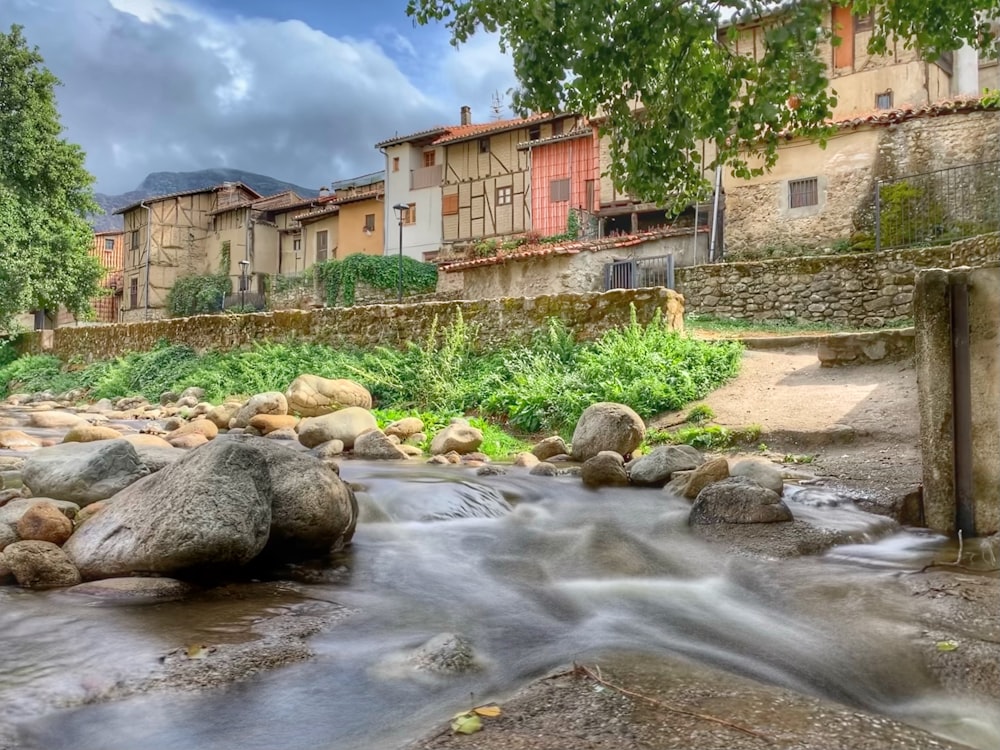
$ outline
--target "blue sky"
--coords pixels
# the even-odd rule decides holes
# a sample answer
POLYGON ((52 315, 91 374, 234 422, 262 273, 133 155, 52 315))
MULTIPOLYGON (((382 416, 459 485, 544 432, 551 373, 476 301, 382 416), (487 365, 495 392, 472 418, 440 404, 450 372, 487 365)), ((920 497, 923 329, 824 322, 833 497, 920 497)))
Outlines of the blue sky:
POLYGON ((373 143, 391 135, 457 121, 460 105, 470 104, 476 121, 487 120, 494 91, 504 94, 515 82, 509 59, 499 53, 496 39, 483 34, 455 52, 444 26, 415 27, 405 13, 405 0, 0 0, 0 28, 21 24, 30 43, 39 47, 48 67, 64 82, 57 95, 67 138, 83 146, 100 192, 117 193, 132 189, 151 171, 184 171, 220 166, 246 169, 313 188, 383 167, 373 143))

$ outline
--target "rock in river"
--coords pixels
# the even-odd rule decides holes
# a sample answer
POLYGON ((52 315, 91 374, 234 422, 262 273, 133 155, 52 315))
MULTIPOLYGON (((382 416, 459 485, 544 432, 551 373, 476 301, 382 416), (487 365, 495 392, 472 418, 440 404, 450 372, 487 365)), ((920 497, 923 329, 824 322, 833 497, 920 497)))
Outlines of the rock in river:
POLYGON ((776 493, 745 477, 731 477, 707 486, 700 492, 691 508, 689 523, 693 525, 726 523, 737 524, 785 522, 793 520, 792 513, 776 493))
POLYGON ((74 502, 81 506, 110 497, 150 473, 131 443, 123 439, 81 443, 66 443, 37 450, 26 460, 22 472, 22 481, 34 495, 74 502))
POLYGON ((602 451, 613 451, 623 456, 627 456, 640 445, 645 435, 645 425, 637 413, 626 405, 606 402, 600 402, 590 406, 581 414, 574 431, 571 444, 573 459, 582 462, 595 456, 602 451))

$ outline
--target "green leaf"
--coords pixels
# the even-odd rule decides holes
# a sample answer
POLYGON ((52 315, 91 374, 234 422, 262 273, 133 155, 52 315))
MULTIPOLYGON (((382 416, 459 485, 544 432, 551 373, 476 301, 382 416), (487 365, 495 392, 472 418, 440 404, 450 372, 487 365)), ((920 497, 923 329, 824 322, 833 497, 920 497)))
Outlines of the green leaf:
POLYGON ((938 651, 943 652, 949 652, 957 650, 959 647, 959 642, 952 640, 943 640, 937 642, 935 644, 938 651))
POLYGON ((456 714, 451 723, 451 727, 454 732, 458 734, 471 734, 482 730, 482 723, 479 715, 474 712, 456 714))

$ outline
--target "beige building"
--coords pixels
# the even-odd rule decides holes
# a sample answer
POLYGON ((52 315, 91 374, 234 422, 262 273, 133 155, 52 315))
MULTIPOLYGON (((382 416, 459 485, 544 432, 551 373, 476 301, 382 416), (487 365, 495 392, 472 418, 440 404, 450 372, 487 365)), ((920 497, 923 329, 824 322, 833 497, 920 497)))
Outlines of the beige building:
POLYGON ((384 170, 358 177, 333 183, 329 203, 339 216, 335 233, 331 234, 335 242, 335 251, 329 257, 341 259, 354 254, 383 255, 385 246, 386 188, 384 170))

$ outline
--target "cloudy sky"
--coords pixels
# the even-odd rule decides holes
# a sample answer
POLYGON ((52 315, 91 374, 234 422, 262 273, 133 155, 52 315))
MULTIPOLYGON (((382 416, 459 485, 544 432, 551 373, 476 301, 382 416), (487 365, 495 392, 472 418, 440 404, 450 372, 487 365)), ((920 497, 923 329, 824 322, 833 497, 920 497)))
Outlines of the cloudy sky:
POLYGON ((64 85, 56 93, 67 138, 83 146, 99 192, 118 193, 133 189, 151 171, 184 171, 221 166, 241 168, 312 188, 383 167, 382 156, 373 148, 377 140, 439 124, 457 122, 460 105, 471 105, 475 122, 489 120, 493 91, 504 93, 515 84, 510 61, 499 53, 495 39, 482 35, 458 51, 451 47, 443 25, 415 28, 405 13, 406 0, 0 0, 0 26, 5 32, 13 22, 24 26, 28 41, 39 48, 48 66, 64 85))

